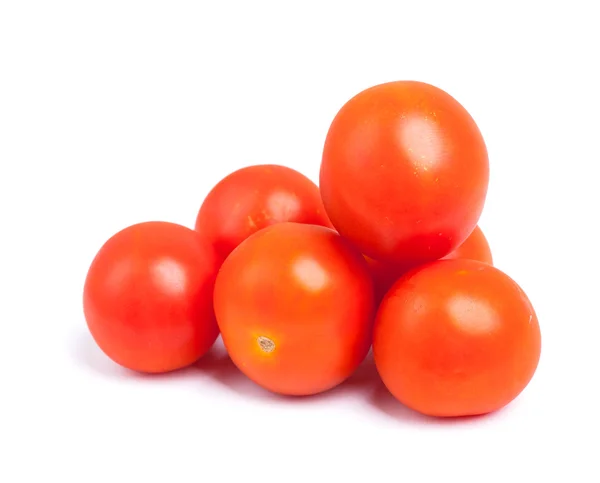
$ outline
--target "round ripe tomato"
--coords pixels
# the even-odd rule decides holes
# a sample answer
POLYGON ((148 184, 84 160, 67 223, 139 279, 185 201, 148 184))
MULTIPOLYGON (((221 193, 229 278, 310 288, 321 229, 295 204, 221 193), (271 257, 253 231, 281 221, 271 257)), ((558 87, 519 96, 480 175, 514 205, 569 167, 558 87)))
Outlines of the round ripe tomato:
MULTIPOLYGON (((375 285, 376 300, 381 301, 386 293, 399 278, 410 269, 415 267, 408 264, 396 264, 389 262, 378 261, 365 256, 369 266, 375 285)), ((471 234, 459 247, 445 257, 443 259, 469 259, 476 260, 493 265, 491 250, 485 237, 480 228, 477 225, 475 229, 471 234)))
POLYGON ((195 226, 198 231, 213 244, 222 259, 226 258, 232 250, 250 235, 267 226, 287 221, 328 226, 332 226, 323 207, 318 187, 309 179, 299 172, 287 167, 276 165, 254 165, 237 170, 224 178, 210 191, 199 210, 195 226))
POLYGON ((522 289, 508 276, 493 266, 474 260, 456 259, 437 261, 410 271, 395 283, 380 305, 375 324, 373 344, 375 363, 383 381, 392 394, 401 402, 412 409, 431 416, 459 416, 484 414, 500 409, 517 397, 530 381, 537 367, 541 349, 541 335, 535 311, 522 289))
POLYGON ((145 222, 128 227, 111 237, 100 249, 89 268, 84 288, 84 313, 90 331, 98 345, 109 357, 122 366, 139 372, 158 373, 178 369, 191 364, 207 352, 218 336, 218 328, 214 315, 212 300, 214 284, 219 265, 213 250, 195 231, 180 225, 164 222, 145 222))
POLYGON ((461 104, 444 91, 425 83, 409 81, 399 81, 374 86, 356 95, 343 106, 332 122, 325 141, 320 174, 321 193, 328 216, 339 233, 350 240, 365 254, 375 259, 397 263, 422 263, 439 259, 458 247, 470 234, 478 222, 487 193, 489 170, 487 150, 482 136, 475 122, 461 104))
POLYGON ((474 230, 465 241, 456 249, 445 257, 445 259, 469 259, 476 260, 493 265, 493 260, 490 248, 488 242, 479 226, 476 226, 474 230))
POLYGON ((224 262, 216 281, 214 299, 217 319, 224 343, 232 360, 242 372, 257 384, 273 392, 288 395, 311 395, 333 388, 350 376, 366 355, 370 346, 374 309, 372 284, 366 264, 360 253, 331 229, 319 226, 294 223, 282 223, 261 230, 240 244, 224 262))

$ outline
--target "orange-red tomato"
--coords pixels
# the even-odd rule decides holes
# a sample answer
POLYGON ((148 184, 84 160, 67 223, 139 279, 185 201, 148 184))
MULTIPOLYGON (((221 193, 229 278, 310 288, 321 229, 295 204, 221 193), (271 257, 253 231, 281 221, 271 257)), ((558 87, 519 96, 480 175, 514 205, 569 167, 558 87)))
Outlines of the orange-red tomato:
POLYGON ((278 165, 254 165, 237 170, 224 178, 209 192, 198 213, 195 226, 196 230, 212 243, 222 259, 226 258, 233 249, 249 236, 264 227, 285 221, 331 226, 323 206, 318 187, 304 175, 290 168, 278 165))
POLYGON ((331 229, 319 226, 294 223, 282 223, 264 229, 251 236, 237 247, 224 262, 217 278, 214 297, 215 310, 224 343, 232 360, 241 371, 259 385, 273 392, 288 395, 310 395, 333 388, 350 376, 366 355, 370 346, 374 311, 372 282, 365 261, 358 251, 331 229))
POLYGON ((378 85, 365 90, 348 101, 335 116, 326 137, 320 173, 320 189, 328 216, 339 233, 350 240, 365 254, 372 258, 402 265, 436 260, 446 255, 459 246, 475 228, 483 208, 487 192, 489 173, 488 155, 483 138, 475 122, 461 104, 444 91, 425 83, 409 81, 400 81, 378 85))
POLYGON ((84 313, 90 332, 99 346, 109 357, 122 366, 139 372, 160 373, 182 368, 194 362, 207 352, 218 336, 218 329, 214 315, 212 300, 214 284, 219 265, 212 247, 201 239, 195 231, 177 224, 162 222, 145 222, 128 227, 111 237, 100 249, 89 268, 84 287, 84 313))
POLYGON ((474 230, 465 241, 456 249, 445 257, 445 259, 469 259, 476 260, 493 265, 493 257, 487 240, 479 226, 476 226, 474 230))
POLYGON ((394 284, 380 305, 375 324, 373 347, 376 366, 386 386, 399 401, 419 412, 434 416, 459 416, 483 414, 500 409, 518 396, 531 380, 537 367, 541 350, 541 337, 537 316, 527 296, 511 278, 493 266, 474 260, 457 259, 436 261, 408 272, 394 284))
MULTIPOLYGON (((396 264, 389 262, 378 261, 365 256, 369 266, 374 282, 375 288, 376 300, 380 301, 394 283, 397 280, 410 269, 415 267, 408 264, 396 264)), ((445 257, 443 259, 457 259, 455 258, 478 260, 493 265, 493 261, 491 251, 488 243, 484 235, 478 225, 475 229, 459 247, 445 257)))

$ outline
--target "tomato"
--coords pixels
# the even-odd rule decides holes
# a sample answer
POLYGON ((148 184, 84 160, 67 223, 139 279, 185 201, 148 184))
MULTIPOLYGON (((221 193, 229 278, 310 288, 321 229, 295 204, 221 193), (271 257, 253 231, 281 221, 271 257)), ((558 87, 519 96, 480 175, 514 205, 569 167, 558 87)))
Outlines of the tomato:
POLYGON ((374 311, 372 282, 365 261, 357 250, 330 228, 288 222, 271 226, 256 233, 240 244, 225 261, 216 280, 214 299, 216 316, 225 346, 232 360, 239 369, 257 384, 273 392, 288 395, 311 395, 333 388, 350 376, 367 354, 370 346, 374 311))
MULTIPOLYGON (((397 264, 378 261, 365 256, 367 261, 374 281, 376 297, 377 301, 381 301, 383 297, 395 282, 397 280, 410 269, 415 267, 415 265, 405 264, 397 264)), ((488 243, 484 235, 478 225, 465 241, 456 249, 443 259, 457 259, 455 258, 478 260, 492 265, 493 263, 491 251, 488 243)))
POLYGON ((459 258, 476 260, 493 265, 493 259, 489 245, 487 240, 479 226, 476 226, 474 230, 465 241, 456 249, 445 257, 445 259, 455 259, 459 258))
POLYGON ((122 366, 139 372, 160 373, 182 368, 194 362, 207 352, 218 336, 218 327, 215 320, 212 299, 214 284, 219 265, 213 249, 195 231, 179 225, 165 222, 145 222, 128 227, 111 237, 100 249, 89 268, 84 287, 84 312, 89 329, 97 344, 109 357, 122 366))
POLYGON ((484 140, 474 120, 461 104, 444 91, 425 83, 409 81, 399 81, 378 85, 365 90, 348 101, 336 115, 328 131, 324 147, 320 173, 320 188, 325 207, 331 221, 340 234, 350 240, 366 255, 377 260, 403 264, 433 261, 445 256, 460 245, 474 229, 480 217, 487 193, 489 174, 488 156, 484 140))
POLYGON ((195 228, 214 245, 222 260, 226 258, 232 250, 250 235, 263 228, 277 223, 289 221, 327 226, 332 226, 323 207, 318 187, 309 179, 299 172, 287 167, 276 165, 254 165, 237 170, 224 178, 209 192, 200 209, 196 221, 195 228))
POLYGON ((521 288, 508 276, 493 266, 474 260, 456 259, 436 261, 409 271, 394 284, 380 305, 375 324, 373 347, 375 363, 385 385, 398 400, 414 410, 433 416, 460 416, 484 414, 500 409, 518 396, 531 380, 537 367, 541 350, 541 336, 537 316, 531 303, 521 288))
POLYGON ((383 262, 376 260, 364 255, 368 265, 374 284, 375 298, 377 303, 380 303, 383 298, 392 285, 395 283, 398 278, 412 267, 408 265, 395 264, 390 262, 383 262))

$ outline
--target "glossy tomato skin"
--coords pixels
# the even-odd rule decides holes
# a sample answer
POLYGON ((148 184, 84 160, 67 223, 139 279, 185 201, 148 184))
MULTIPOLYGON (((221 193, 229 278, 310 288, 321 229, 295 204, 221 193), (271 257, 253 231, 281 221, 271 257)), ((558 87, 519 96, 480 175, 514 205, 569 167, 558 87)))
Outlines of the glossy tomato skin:
POLYGON ((496 268, 475 260, 457 259, 437 261, 410 271, 395 283, 380 305, 375 324, 373 346, 375 363, 385 385, 396 398, 407 406, 426 415, 446 417, 484 414, 500 409, 517 397, 530 381, 537 367, 541 350, 541 336, 537 316, 531 303, 520 287, 508 276, 496 268))
POLYGON ((101 349, 118 364, 135 371, 150 373, 168 372, 190 365, 207 352, 218 336, 218 327, 215 320, 212 299, 214 284, 219 265, 213 249, 195 231, 180 225, 164 222, 145 222, 128 227, 111 237, 100 249, 89 268, 84 287, 84 313, 90 332, 101 349))
POLYGON ((395 264, 388 262, 382 262, 371 258, 365 255, 364 257, 366 260, 373 280, 375 297, 376 303, 379 304, 392 285, 405 273, 413 267, 410 265, 395 264))
POLYGON ((459 247, 445 257, 443 259, 467 259, 476 260, 493 265, 493 259, 490 247, 486 238, 483 232, 479 226, 476 226, 472 233, 469 236, 459 247))
POLYGON ((275 393, 297 396, 315 394, 333 388, 350 376, 366 355, 370 347, 374 310, 372 282, 365 262, 360 253, 331 229, 319 226, 294 223, 282 223, 261 230, 240 244, 224 262, 216 281, 214 298, 216 315, 224 343, 232 360, 243 373, 260 386, 275 393))
POLYGON ((484 140, 474 120, 461 104, 444 91, 425 83, 409 81, 399 81, 378 85, 365 90, 348 101, 340 110, 332 122, 325 141, 320 174, 320 187, 324 204, 331 221, 340 234, 348 238, 365 254, 377 260, 403 264, 433 261, 445 256, 461 244, 476 226, 482 211, 487 192, 489 177, 488 155, 484 140))
POLYGON ((331 226, 323 206, 318 187, 309 179, 297 171, 287 167, 278 165, 254 165, 237 170, 224 178, 209 192, 198 213, 195 225, 196 230, 212 243, 223 261, 234 248, 250 235, 267 226, 285 221, 331 226))
MULTIPOLYGON (((367 261, 374 281, 376 299, 379 303, 391 287, 404 273, 415 267, 415 265, 405 264, 396 264, 389 262, 383 262, 364 256, 367 261)), ((488 242, 479 226, 476 227, 466 240, 456 249, 452 252, 444 257, 444 259, 467 259, 476 260, 493 265, 493 260, 490 248, 488 242)))

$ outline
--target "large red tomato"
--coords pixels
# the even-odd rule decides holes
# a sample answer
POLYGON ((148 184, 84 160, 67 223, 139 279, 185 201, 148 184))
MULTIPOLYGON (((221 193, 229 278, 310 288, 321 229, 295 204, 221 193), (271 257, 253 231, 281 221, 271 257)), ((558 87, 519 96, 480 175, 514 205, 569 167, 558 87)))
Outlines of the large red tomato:
POLYGON ((259 385, 273 392, 289 395, 306 395, 318 393, 334 387, 349 377, 364 358, 370 346, 374 311, 372 282, 365 262, 360 253, 331 229, 319 226, 293 223, 282 223, 261 230, 240 244, 224 262, 216 281, 214 298, 216 315, 224 343, 232 360, 242 372, 259 385))
POLYGON ((165 222, 145 222, 128 227, 111 237, 100 249, 89 268, 84 288, 84 311, 89 329, 100 348, 113 360, 124 367, 141 372, 156 373, 179 369, 194 362, 207 352, 218 336, 218 328, 214 315, 212 300, 214 284, 219 265, 213 250, 195 231, 179 225, 165 222))
POLYGON ((493 266, 475 260, 455 259, 434 262, 408 272, 394 284, 380 305, 375 324, 373 346, 375 362, 383 381, 392 394, 405 405, 427 415, 438 416, 459 416, 484 414, 501 408, 518 396, 531 380, 537 367, 541 350, 541 335, 535 311, 522 289, 508 276, 493 266))
POLYGON ((222 260, 248 236, 269 225, 288 221, 328 226, 332 226, 323 207, 318 187, 309 179, 297 171, 280 165, 254 165, 237 170, 224 178, 209 192, 198 213, 195 228, 214 245, 222 260))
POLYGON ((487 150, 482 136, 475 122, 462 105, 444 91, 425 83, 409 81, 399 81, 374 86, 358 94, 344 105, 333 120, 326 138, 320 173, 320 185, 323 201, 330 219, 339 233, 355 243, 362 252, 374 259, 402 264, 422 263, 444 257, 463 242, 476 226, 483 208, 487 192, 489 173, 487 150))

